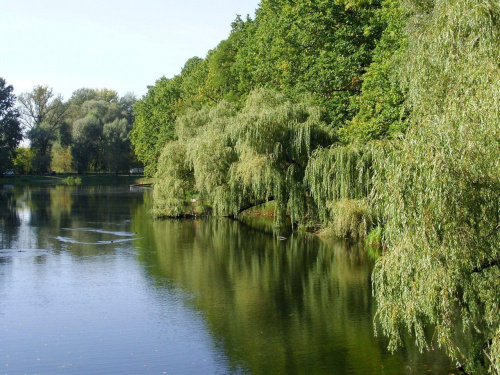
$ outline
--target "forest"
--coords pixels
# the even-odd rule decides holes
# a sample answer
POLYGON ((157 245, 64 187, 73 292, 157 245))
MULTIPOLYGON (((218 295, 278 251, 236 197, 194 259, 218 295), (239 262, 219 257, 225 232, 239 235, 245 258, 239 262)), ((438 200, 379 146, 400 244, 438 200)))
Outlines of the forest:
POLYGON ((254 19, 236 17, 230 35, 203 58, 190 58, 175 78, 160 78, 134 108, 136 120, 130 137, 137 156, 145 165, 147 174, 155 177, 154 214, 159 217, 176 217, 195 212, 234 217, 250 206, 273 201, 276 228, 286 225, 331 235, 382 243, 382 252, 372 277, 377 306, 376 331, 389 337, 391 351, 403 345, 405 335, 410 334, 423 351, 442 346, 463 372, 468 373, 483 367, 495 374, 500 371, 500 236, 499 80, 500 4, 492 0, 316 0, 312 1, 262 0, 254 19))
MULTIPOLYGON (((378 243, 382 250, 371 279, 377 304, 376 332, 388 336, 390 351, 401 347, 410 334, 422 351, 442 346, 465 374, 483 368, 492 373, 500 373, 500 65, 500 2, 491 0, 262 0, 253 19, 236 16, 230 35, 202 57, 190 58, 177 76, 159 78, 142 99, 107 97, 108 92, 78 90, 66 104, 53 97, 47 117, 29 116, 30 135, 41 171, 47 170, 49 150, 55 151, 51 164, 71 145, 72 166, 79 171, 120 168, 113 157, 130 147, 119 141, 132 124, 130 141, 136 157, 145 167, 145 173, 154 178, 154 215, 159 218, 209 214, 236 218, 244 209, 272 201, 277 232, 285 226, 333 236, 378 243), (118 150, 105 155, 96 151, 99 147, 110 150, 116 146, 118 150), (55 120, 64 110, 64 121, 55 120)), ((19 98, 26 111, 32 98, 28 95, 19 98)))
POLYGON ((0 78, 0 125, 2 132, 0 143, 2 154, 0 158, 0 173, 10 170, 16 174, 38 174, 73 173, 83 174, 89 172, 128 173, 130 167, 140 165, 133 154, 129 135, 134 121, 133 108, 137 98, 132 94, 127 94, 120 98, 117 92, 109 89, 96 89, 82 88, 75 91, 67 102, 59 95, 54 94, 49 86, 35 86, 31 92, 22 93, 17 99, 13 93, 13 86, 7 84, 6 79, 0 78), (23 147, 18 145, 22 139, 29 141, 29 145, 23 147))

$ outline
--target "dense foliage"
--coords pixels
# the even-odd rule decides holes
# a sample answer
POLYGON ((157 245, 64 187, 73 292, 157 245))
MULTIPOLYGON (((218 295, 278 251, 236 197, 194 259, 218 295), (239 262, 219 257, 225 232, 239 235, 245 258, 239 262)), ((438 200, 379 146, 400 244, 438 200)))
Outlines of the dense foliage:
POLYGON ((379 168, 380 172, 377 193, 384 212, 387 251, 378 263, 373 277, 379 306, 378 313, 383 332, 391 338, 391 349, 401 345, 403 332, 410 331, 422 348, 430 348, 433 339, 470 372, 483 363, 493 373, 500 372, 500 219, 500 165, 499 150, 500 128, 498 103, 500 90, 499 50, 500 36, 500 7, 497 1, 447 0, 434 3, 412 2, 414 15, 409 22, 408 50, 403 56, 402 75, 408 88, 408 102, 411 107, 410 131, 379 168), (463 331, 469 338, 465 347, 459 337, 463 331))
POLYGON ((98 172, 105 171, 117 173, 127 171, 134 163, 134 157, 131 150, 129 134, 134 120, 132 109, 137 99, 130 93, 121 98, 112 90, 83 88, 75 91, 70 99, 65 102, 61 96, 54 96, 52 89, 46 86, 37 86, 30 92, 22 94, 19 98, 19 106, 26 135, 30 142, 30 164, 16 167, 18 173, 34 172, 45 173, 52 171, 59 173, 77 172, 81 174, 88 171, 98 172))
POLYGON ((309 157, 314 150, 331 142, 330 129, 320 120, 321 112, 316 106, 307 105, 307 100, 296 103, 288 101, 283 95, 270 90, 260 89, 250 93, 243 109, 239 111, 230 103, 222 101, 214 108, 188 112, 177 120, 176 133, 177 141, 168 143, 160 158, 155 193, 156 213, 160 216, 178 216, 184 212, 184 198, 187 193, 197 191, 200 199, 209 203, 217 215, 235 215, 250 205, 275 199, 277 203, 277 220, 282 223, 287 212, 292 212, 292 221, 302 221, 306 216, 308 203, 302 181, 309 157))
POLYGON ((19 118, 19 114, 15 107, 15 97, 13 93, 13 86, 7 85, 5 79, 0 78, 0 175, 8 169, 12 167, 15 154, 15 150, 22 138, 21 128, 19 118))
POLYGON ((239 17, 233 22, 230 36, 208 53, 205 59, 195 58, 188 60, 180 74, 172 79, 161 78, 135 106, 136 120, 132 134, 132 142, 139 160, 145 163, 147 171, 151 175, 156 172, 156 163, 163 147, 175 138, 175 120, 190 110, 216 106, 222 100, 233 103, 239 111, 245 104, 247 96, 255 89, 264 88, 280 92, 293 102, 297 102, 306 95, 310 104, 322 107, 321 120, 333 129, 341 129, 353 116, 355 109, 350 103, 351 99, 359 94, 362 86, 362 76, 371 63, 374 48, 383 28, 383 23, 378 15, 381 6, 377 0, 361 6, 347 6, 338 1, 318 0, 312 2, 262 1, 254 20, 239 17))
POLYGON ((321 229, 323 233, 352 238, 372 237, 382 239, 384 250, 373 276, 380 330, 389 337, 391 350, 403 344, 406 333, 413 334, 422 350, 440 344, 467 372, 483 367, 498 373, 500 361, 499 281, 500 247, 500 160, 498 107, 499 83, 500 7, 496 1, 454 0, 431 1, 409 0, 319 0, 307 1, 263 0, 254 19, 236 17, 231 34, 204 58, 191 58, 178 76, 171 79, 161 78, 137 104, 132 141, 138 157, 156 178, 154 213, 159 216, 177 216, 207 212, 234 217, 249 206, 272 200, 277 224, 283 224, 287 215, 292 223, 321 229))

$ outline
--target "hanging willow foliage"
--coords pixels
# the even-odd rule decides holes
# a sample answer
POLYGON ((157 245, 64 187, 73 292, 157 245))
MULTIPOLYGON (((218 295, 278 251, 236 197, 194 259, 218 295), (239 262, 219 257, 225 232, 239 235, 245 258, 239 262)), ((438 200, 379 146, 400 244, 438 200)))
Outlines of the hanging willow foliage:
POLYGON ((198 192, 204 201, 210 204, 217 215, 236 215, 245 207, 275 199, 277 224, 283 223, 286 213, 290 214, 293 222, 303 220, 308 210, 306 191, 303 185, 304 172, 312 152, 317 148, 331 143, 332 137, 329 130, 320 120, 320 109, 310 104, 311 99, 305 96, 299 104, 290 102, 282 95, 270 90, 256 90, 249 95, 245 107, 239 112, 231 105, 223 101, 211 110, 191 111, 177 120, 176 131, 178 140, 166 146, 160 159, 155 187, 155 214, 162 216, 178 216, 184 213, 186 195, 194 191, 198 192), (178 180, 185 177, 185 181, 178 180))
POLYGON ((416 13, 408 25, 408 49, 402 78, 409 89, 408 98, 412 111, 409 131, 404 141, 383 164, 377 164, 376 201, 382 204, 386 221, 385 234, 388 246, 387 251, 377 264, 373 278, 378 307, 377 316, 383 332, 390 338, 390 348, 394 350, 402 344, 405 331, 413 334, 420 348, 429 348, 432 339, 447 350, 450 357, 464 364, 467 371, 474 371, 484 363, 494 373, 500 373, 500 234, 500 52, 500 3, 495 0, 445 0, 425 2, 415 0, 402 2, 416 13), (460 345, 460 332, 468 332, 467 345, 460 345))
MULTIPOLYGON (((231 137, 234 139, 240 162, 231 169, 230 183, 234 191, 245 191, 246 200, 256 203, 273 198, 276 202, 276 216, 277 224, 282 224, 288 211, 293 222, 303 221, 306 216, 307 202, 306 192, 303 186, 304 171, 313 150, 331 142, 331 134, 322 122, 319 108, 309 104, 313 100, 304 96, 299 103, 291 103, 283 95, 267 90, 255 90, 248 98, 245 107, 236 118, 230 131, 231 137)), ((240 206, 235 203, 234 208, 240 206)))
POLYGON ((192 171, 186 164, 186 145, 182 142, 178 141, 174 141, 167 144, 163 150, 159 159, 157 171, 155 177, 156 182, 153 193, 154 205, 152 210, 154 215, 158 217, 175 217, 183 215, 187 209, 186 196, 193 191, 194 179, 192 171))
MULTIPOLYGON (((318 213, 322 222, 327 223, 335 218, 332 211, 336 202, 345 199, 357 200, 369 198, 373 185, 373 158, 381 153, 381 143, 372 142, 366 145, 353 144, 320 149, 316 150, 307 167, 305 175, 305 179, 318 209, 318 213)), ((337 212, 338 217, 338 209, 333 210, 337 212)))

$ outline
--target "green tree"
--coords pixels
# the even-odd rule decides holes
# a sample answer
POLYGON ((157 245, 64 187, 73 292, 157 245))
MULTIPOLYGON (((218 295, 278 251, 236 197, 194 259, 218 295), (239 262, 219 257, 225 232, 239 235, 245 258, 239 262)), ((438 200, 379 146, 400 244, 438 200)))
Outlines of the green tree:
POLYGON ((21 120, 26 130, 30 130, 45 123, 54 128, 60 125, 63 121, 67 108, 61 96, 54 96, 52 89, 47 86, 35 86, 31 92, 21 94, 18 99, 20 106, 21 120))
POLYGON ((116 175, 121 171, 127 170, 131 163, 132 158, 131 157, 129 133, 131 129, 128 121, 125 119, 117 119, 110 123, 105 124, 103 128, 104 156, 109 171, 113 171, 116 175))
POLYGON ((71 153, 70 147, 65 147, 59 142, 55 142, 51 150, 51 167, 50 165, 51 170, 57 173, 69 173, 73 171, 72 167, 73 159, 71 153))
POLYGON ((51 160, 51 150, 53 142, 57 139, 57 134, 53 126, 43 121, 42 123, 30 129, 27 134, 30 141, 30 146, 33 152, 32 167, 36 173, 45 173, 49 171, 51 160))
POLYGON ((247 24, 252 23, 248 18, 245 23, 239 15, 232 24, 232 30, 228 38, 219 43, 218 46, 209 52, 205 60, 206 70, 206 76, 203 81, 199 82, 200 88, 200 96, 214 103, 218 103, 223 99, 229 102, 233 102, 243 104, 242 99, 246 98, 250 90, 241 90, 244 86, 239 83, 241 78, 236 65, 236 59, 238 54, 248 41, 247 24))
POLYGON ((130 149, 129 130, 129 124, 134 120, 133 109, 136 99, 131 92, 120 98, 115 91, 106 89, 89 89, 83 88, 75 91, 69 101, 70 113, 66 122, 60 127, 59 140, 62 146, 70 145, 74 165, 80 174, 90 169, 97 172, 108 169, 116 173, 120 170, 128 169, 132 159, 130 149))
POLYGON ((106 89, 106 88, 101 89, 81 88, 75 91, 74 91, 69 101, 74 105, 78 106, 82 106, 84 102, 92 100, 100 100, 108 102, 117 102, 120 100, 117 92, 113 90, 106 89))
POLYGON ((380 2, 376 1, 353 7, 334 0, 295 1, 279 0, 264 0, 257 11, 254 23, 249 26, 251 36, 236 58, 236 65, 255 86, 262 86, 278 90, 288 95, 295 95, 307 92, 316 94, 320 103, 328 107, 329 119, 336 128, 352 117, 352 112, 349 107, 350 98, 358 94, 361 87, 361 76, 371 61, 372 51, 381 31, 378 23, 373 21, 380 2))
POLYGON ((363 142, 374 139, 382 139, 404 131, 406 127, 409 108, 405 108, 405 95, 406 87, 402 87, 400 67, 404 65, 403 57, 406 49, 406 35, 404 31, 410 13, 400 5, 400 0, 385 0, 382 4, 382 8, 377 11, 375 19, 380 24, 384 31, 374 50, 373 61, 362 78, 362 87, 360 95, 351 98, 351 108, 356 111, 355 117, 340 130, 341 138, 346 142, 359 141, 363 142))
POLYGON ((0 77, 0 175, 7 169, 12 167, 12 162, 15 155, 15 150, 17 146, 22 139, 22 135, 19 117, 19 113, 14 107, 15 101, 16 99, 13 93, 13 85, 7 85, 5 79, 0 77))
POLYGON ((246 207, 272 200, 277 202, 277 224, 283 223, 285 214, 289 211, 293 221, 302 221, 307 215, 307 193, 303 183, 304 173, 310 156, 315 148, 331 143, 331 134, 320 120, 321 111, 311 103, 310 98, 304 97, 300 103, 289 102, 285 96, 270 90, 261 89, 251 93, 242 111, 238 112, 234 106, 224 101, 220 102, 217 107, 189 112, 178 119, 176 129, 178 141, 167 144, 160 159, 155 188, 155 211, 158 216, 176 216, 182 213, 186 193, 196 192, 213 207, 215 213, 221 215, 236 215, 246 207), (174 152, 179 154, 174 159, 176 164, 170 164, 174 152), (188 181, 192 181, 191 186, 185 186, 188 181))
POLYGON ((500 118, 497 103, 500 99, 500 49, 500 8, 497 1, 447 0, 438 2, 413 0, 404 3, 407 11, 414 14, 408 22, 408 50, 404 53, 403 84, 408 86, 408 103, 411 109, 408 133, 403 142, 396 145, 389 157, 378 161, 375 201, 384 213, 386 250, 378 262, 373 277, 378 307, 377 315, 383 333, 389 336, 391 350, 403 345, 404 334, 411 333, 422 350, 431 348, 434 343, 445 348, 450 357, 462 363, 466 372, 476 371, 483 364, 492 373, 500 373, 500 167, 499 160, 500 118), (466 345, 460 345, 460 335, 467 335, 466 345))
POLYGON ((33 150, 29 148, 25 147, 18 147, 15 153, 15 157, 13 161, 13 168, 15 173, 21 175, 34 173, 32 159, 33 161, 34 155, 33 150))
POLYGON ((134 120, 133 108, 137 100, 136 96, 132 93, 129 92, 119 99, 119 103, 122 110, 122 114, 127 120, 129 124, 133 124, 134 120))
POLYGON ((356 113, 350 104, 350 99, 358 95, 361 88, 362 76, 371 62, 373 51, 383 26, 376 16, 380 6, 380 0, 346 2, 330 0, 317 0, 306 2, 279 0, 266 0, 261 3, 254 20, 247 18, 244 22, 239 15, 232 24, 232 30, 229 37, 208 53, 205 59, 195 57, 188 60, 179 75, 171 79, 161 78, 136 105, 136 118, 132 135, 132 143, 137 156, 146 165, 146 173, 151 175, 155 172, 159 156, 166 143, 175 139, 174 126, 175 120, 190 110, 216 106, 222 99, 243 108, 247 97, 252 90, 261 87, 281 92, 293 102, 299 101, 304 94, 314 97, 315 105, 328 108, 322 114, 324 120, 332 124, 334 128, 340 128, 356 113))
POLYGON ((64 103, 61 96, 54 97, 52 89, 47 86, 35 86, 31 92, 21 94, 18 99, 20 106, 21 120, 27 133, 28 138, 35 153, 34 163, 35 169, 38 173, 44 173, 48 171, 50 164, 50 154, 52 143, 57 137, 57 130, 64 121, 68 108, 67 103, 64 103))
POLYGON ((145 166, 145 173, 151 175, 155 172, 159 156, 167 141, 174 139, 174 127, 176 116, 175 106, 178 102, 181 94, 180 85, 180 78, 166 79, 164 77, 156 81, 154 86, 149 87, 148 92, 144 97, 135 104, 134 109, 135 119, 133 129, 131 133, 131 140, 136 156, 145 166))
POLYGON ((71 153, 73 157, 73 162, 78 173, 78 174, 82 174, 92 166, 93 166, 95 171, 99 166, 103 132, 103 127, 101 121, 95 115, 89 114, 89 115, 74 122, 72 131, 73 141, 73 145, 71 149, 71 153))

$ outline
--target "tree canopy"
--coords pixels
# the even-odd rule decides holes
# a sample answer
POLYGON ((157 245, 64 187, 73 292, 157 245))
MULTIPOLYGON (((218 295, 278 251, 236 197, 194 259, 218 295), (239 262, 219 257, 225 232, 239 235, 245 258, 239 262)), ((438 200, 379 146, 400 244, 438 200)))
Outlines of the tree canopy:
POLYGON ((19 117, 19 113, 15 107, 15 101, 16 99, 13 93, 13 86, 6 83, 5 79, 0 78, 0 174, 12 167, 15 154, 15 150, 17 146, 22 139, 22 134, 19 117))
POLYGON ((137 106, 132 142, 138 157, 155 177, 154 212, 157 216, 176 216, 205 212, 234 216, 251 205, 275 199, 276 224, 282 224, 288 216, 292 226, 299 225, 348 238, 362 238, 375 233, 383 248, 373 276, 374 293, 378 303, 377 326, 389 338, 393 350, 404 344, 404 335, 413 335, 422 351, 440 344, 465 372, 485 367, 491 372, 500 372, 499 269, 500 250, 499 121, 498 111, 499 79, 500 8, 496 1, 452 0, 435 1, 407 0, 262 0, 254 19, 236 17, 230 35, 203 58, 191 58, 177 77, 159 79, 137 106))
POLYGON ((33 166, 36 171, 40 173, 45 173, 49 171, 50 167, 50 151, 53 143, 57 138, 57 132, 59 128, 63 123, 68 107, 67 103, 64 103, 61 96, 54 96, 52 89, 47 86, 35 86, 31 92, 24 93, 19 96, 19 108, 21 115, 21 119, 27 135, 35 154, 33 161, 33 166))
POLYGON ((292 212, 292 220, 302 221, 307 209, 306 195, 302 186, 307 160, 314 149, 329 143, 332 133, 321 120, 321 112, 318 107, 308 104, 308 98, 299 103, 290 102, 284 95, 264 89, 251 92, 241 112, 224 100, 212 109, 193 110, 178 118, 176 125, 176 141, 167 144, 160 159, 155 190, 155 211, 160 216, 176 216, 183 213, 184 194, 195 191, 213 207, 214 212, 220 215, 236 215, 249 204, 262 203, 273 199, 277 201, 278 212, 277 221, 283 221, 287 211, 292 212))
POLYGON ((420 348, 430 348, 433 340, 445 348, 451 357, 463 364, 466 371, 473 371, 483 365, 493 373, 500 373, 500 317, 498 308, 500 300, 500 204, 499 119, 497 102, 500 90, 499 60, 500 26, 500 9, 495 1, 448 0, 437 3, 410 2, 414 14, 409 21, 408 48, 404 55, 402 75, 408 88, 408 103, 411 108, 410 127, 407 135, 378 167, 380 178, 377 182, 377 199, 384 213, 387 251, 379 261, 373 277, 378 305, 378 316, 383 332, 389 336, 391 349, 400 346, 405 332, 413 333, 420 348), (460 334, 468 336, 468 345, 461 345, 460 334))
POLYGON ((31 166, 19 169, 24 171, 31 170, 36 173, 45 173, 52 171, 65 173, 75 171, 79 173, 108 171, 116 173, 124 172, 134 165, 140 165, 131 152, 130 133, 135 118, 133 108, 137 98, 130 92, 121 98, 116 91, 105 88, 101 89, 83 88, 76 90, 68 101, 64 101, 60 95, 55 95, 49 86, 35 86, 32 91, 19 95, 19 110, 24 129, 30 142, 31 153, 23 153, 24 157, 31 155, 31 166))

